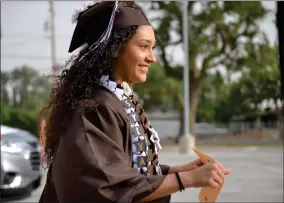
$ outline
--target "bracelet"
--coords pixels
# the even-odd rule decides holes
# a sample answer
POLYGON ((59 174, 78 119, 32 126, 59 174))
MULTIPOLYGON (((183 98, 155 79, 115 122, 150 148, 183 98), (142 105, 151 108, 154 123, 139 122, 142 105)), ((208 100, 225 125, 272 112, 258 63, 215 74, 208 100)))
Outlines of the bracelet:
POLYGON ((178 173, 179 172, 175 172, 176 177, 178 182, 180 192, 181 192, 186 189, 184 187, 183 185, 180 177, 178 173))

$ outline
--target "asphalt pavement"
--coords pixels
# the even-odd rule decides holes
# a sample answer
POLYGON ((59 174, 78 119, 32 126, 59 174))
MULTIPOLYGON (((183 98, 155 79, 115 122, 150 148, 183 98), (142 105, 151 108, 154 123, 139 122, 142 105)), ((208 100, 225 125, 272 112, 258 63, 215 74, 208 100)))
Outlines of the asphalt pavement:
MULTIPOLYGON (((218 160, 226 167, 232 169, 232 174, 226 177, 225 184, 216 202, 283 202, 283 148, 279 147, 258 147, 253 146, 249 147, 235 147, 231 148, 217 147, 203 147, 199 149, 212 157, 218 160)), ((171 165, 177 165, 186 163, 197 158, 193 155, 182 155, 177 152, 176 148, 172 149, 166 148, 161 153, 161 163, 171 165)), ((198 202, 198 196, 200 189, 194 188, 190 188, 183 192, 173 193, 171 202, 198 202)), ((21 198, 16 200, 8 200, 8 202, 37 202, 39 199, 43 186, 32 192, 30 196, 21 198)))

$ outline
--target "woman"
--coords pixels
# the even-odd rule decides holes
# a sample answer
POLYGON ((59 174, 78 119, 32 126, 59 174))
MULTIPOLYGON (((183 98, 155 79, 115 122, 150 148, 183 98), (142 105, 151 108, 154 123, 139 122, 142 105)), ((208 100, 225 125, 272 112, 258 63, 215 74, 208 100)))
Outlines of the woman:
POLYGON ((103 202, 169 202, 171 194, 189 187, 201 187, 206 186, 217 187, 222 183, 224 175, 230 173, 219 164, 202 164, 199 160, 180 166, 167 166, 159 164, 159 152, 161 148, 158 135, 150 123, 142 107, 133 93, 131 86, 136 83, 145 82, 149 66, 156 61, 153 51, 155 44, 155 37, 153 29, 144 14, 133 6, 133 2, 101 2, 81 10, 80 14, 75 16, 77 23, 70 46, 69 53, 87 44, 71 64, 70 68, 63 71, 52 92, 48 112, 48 118, 46 130, 46 161, 49 167, 47 181, 39 202, 103 202))

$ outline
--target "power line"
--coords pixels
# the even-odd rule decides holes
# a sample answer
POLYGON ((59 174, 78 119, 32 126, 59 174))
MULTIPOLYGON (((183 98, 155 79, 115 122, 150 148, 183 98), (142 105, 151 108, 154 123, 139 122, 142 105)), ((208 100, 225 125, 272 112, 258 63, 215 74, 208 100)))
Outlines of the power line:
MULTIPOLYGON (((35 60, 43 60, 47 61, 46 60, 50 61, 51 60, 51 56, 46 56, 30 55, 17 55, 11 54, 13 55, 6 54, 2 55, 1 53, 1 58, 13 59, 20 58, 35 60)), ((67 60, 71 57, 65 56, 67 57, 56 57, 60 60, 67 60)))
POLYGON ((14 49, 17 48, 21 46, 30 45, 30 43, 39 42, 37 41, 44 40, 43 38, 38 39, 32 38, 33 39, 22 40, 24 41, 13 42, 5 43, 5 47, 7 47, 7 46, 14 49))
MULTIPOLYGON (((50 37, 50 34, 45 33, 41 34, 19 34, 9 33, 5 33, 5 39, 20 39, 30 37, 28 38, 41 37, 50 37)), ((66 38, 70 38, 73 37, 68 34, 61 33, 61 34, 56 33, 55 36, 58 37, 66 38)))

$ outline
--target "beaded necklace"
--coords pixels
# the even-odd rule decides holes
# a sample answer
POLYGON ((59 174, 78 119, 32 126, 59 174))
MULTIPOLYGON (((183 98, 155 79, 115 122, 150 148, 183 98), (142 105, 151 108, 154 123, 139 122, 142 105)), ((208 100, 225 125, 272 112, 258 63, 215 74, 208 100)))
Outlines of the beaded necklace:
POLYGON ((159 152, 161 148, 160 141, 157 131, 151 126, 144 111, 142 107, 137 100, 132 90, 126 82, 123 82, 120 88, 117 83, 109 79, 109 76, 105 75, 100 79, 100 85, 108 89, 116 95, 123 105, 131 125, 132 156, 132 167, 137 169, 138 172, 145 175, 161 175, 161 169, 159 163, 159 152), (144 123, 147 122, 147 125, 144 123))

